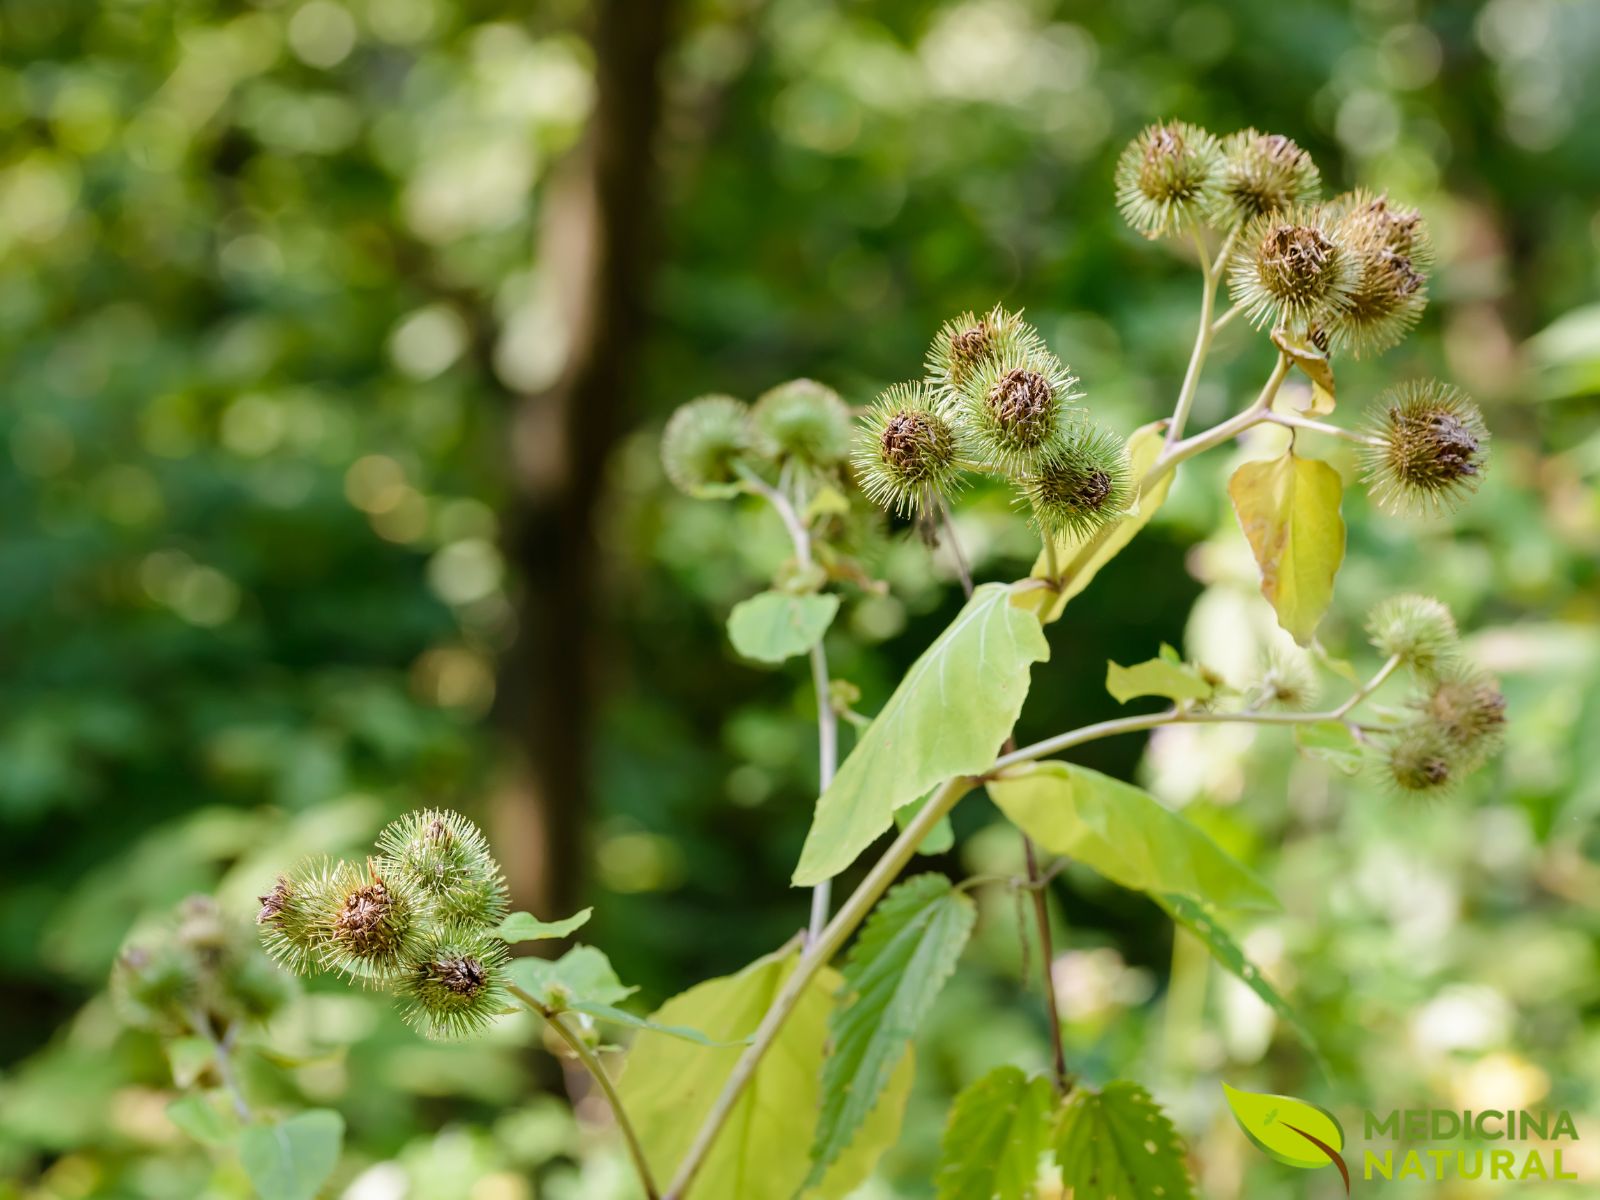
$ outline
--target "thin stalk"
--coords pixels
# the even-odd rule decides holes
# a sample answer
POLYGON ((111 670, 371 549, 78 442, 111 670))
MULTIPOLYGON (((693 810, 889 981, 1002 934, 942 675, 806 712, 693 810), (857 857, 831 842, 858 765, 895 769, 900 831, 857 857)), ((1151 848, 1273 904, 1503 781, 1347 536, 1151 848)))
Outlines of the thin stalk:
POLYGON ((529 993, 512 984, 509 991, 530 1010, 542 1018, 570 1048, 603 1092, 626 1142, 634 1166, 649 1200, 659 1200, 660 1193, 655 1183, 641 1144, 612 1081, 599 1059, 583 1040, 563 1019, 561 1014, 547 1008, 529 993))
POLYGON ((1054 958, 1045 881, 1039 867, 1035 846, 1030 838, 1024 833, 1023 840, 1029 889, 1031 893, 1040 944, 1041 964, 1053 1058, 1054 1077, 1059 1095, 1066 1096, 1071 1090, 1074 1078, 1067 1069, 1053 969, 1054 958))
POLYGON ((218 1036, 206 1012, 202 1008, 196 1007, 190 1011, 190 1024, 212 1047, 218 1076, 229 1096, 236 1115, 246 1123, 252 1121, 252 1111, 237 1080, 232 1061, 232 1031, 225 1037, 218 1036))
POLYGON ((1210 333, 1213 338, 1219 333, 1239 315, 1242 310, 1240 306, 1236 304, 1230 307, 1212 323, 1210 333))
POLYGON ((666 1200, 683 1200, 721 1131, 765 1055, 817 972, 832 959, 916 852, 923 839, 972 787, 974 780, 962 776, 946 782, 901 833, 826 926, 820 938, 810 941, 728 1078, 666 1192, 666 1200))
POLYGON ((1216 285, 1211 262, 1202 234, 1196 229, 1194 236, 1203 278, 1202 302, 1195 341, 1166 436, 1167 445, 1171 445, 1180 439, 1196 394, 1201 373, 1213 334, 1212 327, 1216 285))
POLYGON ((1367 683, 1350 696, 1335 712, 1336 719, 1342 719, 1352 710, 1375 692, 1395 671, 1401 664, 1400 655, 1392 655, 1367 683))
POLYGON ((1291 428, 1307 430, 1331 436, 1360 445, 1372 446, 1383 445, 1380 439, 1331 424, 1290 414, 1269 411, 1264 415, 1263 420, 1291 428))

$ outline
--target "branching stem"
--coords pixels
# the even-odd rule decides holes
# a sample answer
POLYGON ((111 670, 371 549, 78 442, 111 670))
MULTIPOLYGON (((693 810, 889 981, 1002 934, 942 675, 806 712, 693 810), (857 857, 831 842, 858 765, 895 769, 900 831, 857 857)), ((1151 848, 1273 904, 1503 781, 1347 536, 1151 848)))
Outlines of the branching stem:
POLYGON ((1265 421, 1296 429, 1302 429, 1327 435, 1360 445, 1369 446, 1383 445, 1380 439, 1341 427, 1296 415, 1269 411, 1262 417, 1265 421))
POLYGON ((218 1076, 229 1096, 235 1112, 239 1119, 247 1123, 252 1120, 252 1111, 239 1084, 232 1062, 233 1034, 231 1030, 223 1037, 218 1036, 206 1012, 197 1006, 190 1011, 190 1023, 194 1030, 211 1045, 218 1076))

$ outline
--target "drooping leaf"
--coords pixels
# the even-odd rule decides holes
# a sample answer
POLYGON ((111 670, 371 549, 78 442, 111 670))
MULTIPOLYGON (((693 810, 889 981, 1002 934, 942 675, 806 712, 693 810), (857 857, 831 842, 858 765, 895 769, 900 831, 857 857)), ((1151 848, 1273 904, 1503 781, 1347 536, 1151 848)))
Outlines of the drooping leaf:
POLYGON ((1302 646, 1310 646, 1318 623, 1331 601, 1335 576, 1342 561, 1345 545, 1345 527, 1339 512, 1343 486, 1336 471, 1323 461, 1296 456, 1292 448, 1276 459, 1245 463, 1235 473, 1227 486, 1235 511, 1260 569, 1262 594, 1274 607, 1280 624, 1302 646))
POLYGON ((767 590, 734 606, 727 621, 728 634, 735 649, 745 658, 768 663, 778 663, 807 652, 821 639, 837 612, 840 602, 838 594, 822 593, 799 595, 767 590))
POLYGON ((1324 1109, 1289 1096, 1253 1093, 1236 1089, 1224 1083, 1223 1087, 1230 1107, 1239 1125, 1254 1144, 1277 1161, 1303 1169, 1319 1168, 1337 1162, 1344 1145, 1343 1129, 1335 1117, 1324 1109))
POLYGON ((608 1004, 595 1001, 577 1001, 570 1004, 572 1010, 587 1014, 600 1020, 639 1030, 658 1033, 678 1038, 704 1046, 716 1046, 726 1044, 717 1042, 698 1030, 684 1026, 664 1025, 608 1004))
POLYGON ((556 1011, 571 1009, 582 1003, 614 1004, 630 995, 637 989, 622 985, 605 954, 592 946, 579 945, 554 961, 530 957, 514 959, 507 967, 509 982, 530 994, 544 1007, 556 1011))
MULTIPOLYGON (((934 856, 946 853, 954 846, 955 838, 953 826, 947 814, 939 820, 918 845, 916 853, 925 856, 934 856)), ((931 792, 918 800, 895 811, 894 818, 896 827, 902 831, 913 822, 933 796, 931 792)))
MULTIPOLYGON (((1302 334, 1292 334, 1280 326, 1272 331, 1271 336, 1273 342, 1311 382, 1310 400, 1306 406, 1296 406, 1296 411, 1313 416, 1327 415, 1334 410, 1336 393, 1333 370, 1328 355, 1302 334)), ((1287 404, 1286 393, 1280 391, 1274 405, 1287 404)))
POLYGON ((1071 1189, 1074 1200, 1140 1200, 1159 1197, 1163 1200, 1193 1200, 1194 1193, 1181 1143, 1172 1124, 1143 1087, 1133 1082, 1117 1081, 1098 1091, 1079 1085, 1068 1098, 1061 1111, 1054 1142, 1056 1160, 1061 1169, 1064 1186, 1071 1189))
POLYGON ((1030 664, 1048 659, 1048 646, 1036 617, 1010 604, 1007 586, 987 583, 977 589, 955 620, 917 660, 855 747, 820 800, 793 881, 798 886, 811 886, 841 871, 892 824, 895 810, 918 799, 943 780, 987 769, 1013 725, 1028 691, 1030 664))
POLYGON ((191 1138, 205 1145, 218 1147, 231 1146, 240 1134, 240 1124, 233 1112, 225 1107, 214 1097, 200 1092, 189 1092, 171 1101, 166 1107, 166 1115, 175 1126, 191 1138))
POLYGON ((261 1200, 313 1200, 337 1163, 343 1139, 344 1121, 340 1114, 332 1110, 312 1109, 282 1120, 249 1125, 240 1135, 238 1146, 241 1164, 261 1200))
POLYGON ((1232 909, 1271 909, 1279 907, 1273 894, 1255 874, 1215 844, 1205 833, 1137 787, 1074 764, 1050 761, 987 784, 992 799, 1011 820, 1045 850, 1082 862, 1122 886, 1154 895, 1173 892, 1232 909))
MULTIPOLYGON (((650 1019, 656 1024, 697 1028, 720 1044, 709 1049, 669 1038, 642 1036, 631 1050, 619 1087, 653 1170, 664 1180, 675 1170, 741 1054, 741 1044, 751 1036, 796 965, 798 951, 786 950, 761 958, 735 975, 708 980, 667 1001, 650 1019)), ((693 1194, 747 1200, 791 1200, 808 1176, 810 1146, 820 1099, 820 1079, 830 1013, 841 981, 838 973, 825 969, 811 982, 742 1094, 697 1178, 693 1194)), ((901 1063, 886 1094, 846 1152, 808 1196, 836 1200, 860 1184, 884 1149, 896 1139, 913 1068, 909 1055, 901 1063)))
POLYGON ((1356 775, 1361 769, 1364 759, 1362 748, 1349 726, 1339 720, 1294 726, 1295 746, 1307 757, 1329 764, 1346 775, 1356 775))
POLYGON ((1050 1145, 1050 1113, 1055 1093, 1044 1077, 1029 1078, 1016 1066, 1001 1066, 970 1085, 956 1097, 942 1140, 939 1162, 935 1177, 938 1200, 1035 1200, 1041 1158, 1050 1145))
POLYGON ((495 932, 498 936, 509 943, 564 938, 589 922, 593 912, 593 908, 586 908, 570 917, 556 922, 542 922, 526 911, 513 912, 502 921, 495 932))
POLYGON ((1163 657, 1124 667, 1114 662, 1108 662, 1106 685, 1108 691, 1120 704, 1141 696, 1165 697, 1176 701, 1209 699, 1213 692, 1213 687, 1192 664, 1175 663, 1163 657))
POLYGON ((1219 922, 1213 909, 1182 895, 1166 894, 1155 897, 1172 918, 1197 937, 1219 964, 1246 984, 1297 1036, 1325 1074, 1327 1067, 1317 1038, 1298 1013, 1272 985, 1257 966, 1247 959, 1242 949, 1219 922))
MULTIPOLYGON (((1147 525, 1164 502, 1175 475, 1168 471, 1158 482, 1138 496, 1133 509, 1118 522, 1092 535, 1058 535, 1055 544, 1055 559, 1060 576, 1058 590, 1038 589, 1017 592, 1014 603, 1037 612, 1042 623, 1048 624, 1059 618, 1067 603, 1086 588, 1095 575, 1147 525)), ((1165 441, 1166 423, 1162 421, 1142 426, 1129 437, 1127 447, 1132 479, 1140 482, 1160 457, 1165 441)), ((1048 559, 1042 552, 1031 570, 1032 578, 1049 579, 1048 559)))
POLYGON ((929 874, 912 878, 889 891, 867 921, 844 968, 843 998, 830 1023, 831 1053, 824 1067, 822 1108, 813 1149, 813 1177, 832 1164, 873 1109, 920 1024, 952 971, 973 927, 977 911, 969 896, 956 892, 944 876, 929 874))

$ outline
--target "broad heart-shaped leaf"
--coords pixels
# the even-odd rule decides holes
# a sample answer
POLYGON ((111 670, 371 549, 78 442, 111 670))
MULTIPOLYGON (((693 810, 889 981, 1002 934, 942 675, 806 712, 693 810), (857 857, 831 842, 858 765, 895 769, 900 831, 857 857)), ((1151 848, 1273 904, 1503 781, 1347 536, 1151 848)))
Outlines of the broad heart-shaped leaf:
POLYGON ((1300 752, 1310 758, 1327 763, 1346 775, 1354 775, 1360 772, 1364 759, 1361 746, 1349 726, 1339 720, 1294 726, 1294 741, 1300 752))
MULTIPOLYGON (((1272 330, 1271 340, 1301 371, 1312 383, 1309 405, 1294 407, 1295 411, 1316 416, 1326 415, 1334 411, 1336 394, 1333 370, 1328 355, 1303 335, 1289 333, 1283 326, 1272 330)), ((1286 393, 1280 391, 1273 407, 1287 406, 1286 393)))
POLYGON ((542 1006, 553 1011, 564 1011, 585 1003, 612 1005, 632 994, 637 989, 622 985, 605 954, 592 946, 579 945, 554 961, 530 957, 514 959, 506 969, 511 983, 532 995, 542 1006))
POLYGON ((1213 909, 1180 894, 1157 895, 1157 900, 1173 919, 1194 934, 1222 966, 1241 980, 1296 1034, 1325 1075, 1329 1072, 1316 1036, 1297 1012, 1269 982, 1258 967, 1247 959, 1242 949, 1221 925, 1213 909))
POLYGON ((894 811, 924 795, 938 782, 987 769, 1014 724, 1028 690, 1030 664, 1048 659, 1049 649, 1037 618, 1009 603, 1010 591, 1004 584, 986 584, 977 588, 961 612, 915 663, 855 747, 820 800, 792 882, 799 886, 812 886, 840 872, 893 823, 894 811))
POLYGON ((1050 1083, 1042 1077, 1029 1078, 1016 1066, 1001 1066, 968 1086, 956 1097, 943 1137, 935 1179, 938 1200, 1036 1200, 1041 1155, 1049 1148, 1050 1112, 1055 1097, 1050 1083))
MULTIPOLYGON (((1117 523, 1086 537, 1065 535, 1055 539, 1056 565, 1061 574, 1058 590, 1036 589, 1017 593, 1014 603, 1036 611, 1043 624, 1058 620, 1068 601, 1083 591, 1102 567, 1119 553, 1149 522, 1162 505, 1173 482, 1174 473, 1169 471, 1149 490, 1138 495, 1135 507, 1117 523)), ((1160 457, 1165 441, 1166 421, 1141 426, 1128 438, 1127 447, 1132 479, 1140 482, 1160 457)), ((1049 579, 1048 558, 1042 552, 1031 570, 1032 578, 1049 579)))
POLYGON ((1255 874, 1216 845, 1205 833, 1137 787, 1074 764, 1050 761, 988 784, 989 794, 1011 821, 1045 850, 1080 861, 1122 886, 1154 895, 1176 893, 1231 909, 1277 909, 1275 896, 1255 874))
POLYGON ((338 1162, 344 1131, 344 1121, 340 1114, 331 1110, 313 1109, 279 1121, 249 1125, 240 1136, 238 1146, 241 1164, 261 1200, 313 1200, 338 1162))
POLYGON ((1296 456, 1292 447, 1277 459, 1244 463, 1234 474, 1227 487, 1237 516, 1261 571, 1261 592, 1274 607, 1280 624, 1301 646, 1309 646, 1332 597, 1334 580, 1345 549, 1345 527, 1339 512, 1343 486, 1336 471, 1323 461, 1296 456))
POLYGON ((748 659, 769 663, 778 663, 797 655, 806 653, 820 640, 836 614, 840 603, 839 595, 827 593, 797 595, 767 590, 734 606, 726 623, 730 639, 739 654, 748 659))
POLYGON ((1140 696, 1161 696, 1177 701, 1209 699, 1214 689, 1194 666, 1184 663, 1175 663, 1165 658, 1155 658, 1126 668, 1112 661, 1107 664, 1106 689, 1120 704, 1140 696))
POLYGON ((1183 1147, 1172 1124, 1141 1085, 1118 1080, 1097 1091, 1079 1085, 1068 1098, 1060 1114, 1054 1147, 1064 1186, 1070 1189, 1074 1200, 1194 1200, 1183 1147))
POLYGON ((1254 1144, 1279 1162, 1306 1170, 1338 1162, 1345 1143, 1342 1128, 1334 1116, 1322 1108, 1288 1096, 1247 1092, 1233 1088, 1224 1082, 1223 1087, 1230 1107, 1239 1125, 1254 1144))
POLYGON ((928 873, 899 884, 878 905, 864 927, 845 966, 843 998, 830 1023, 831 1053, 824 1067, 822 1107, 813 1150, 813 1177, 819 1176, 849 1144, 856 1130, 872 1111, 919 1026, 951 973, 973 928, 977 910, 969 896, 955 892, 947 878, 928 873))
POLYGON ((593 908, 586 908, 570 917, 556 922, 542 922, 526 911, 513 912, 504 919, 496 929, 496 935, 509 943, 563 938, 585 925, 592 916, 593 908))
MULTIPOLYGON (((663 1180, 672 1176, 741 1053, 740 1045, 753 1033, 796 964, 799 952, 786 949, 758 960, 735 975, 708 980, 667 1001, 651 1018, 655 1023, 690 1026, 727 1045, 708 1049, 667 1038, 641 1035, 630 1052, 619 1088, 654 1172, 663 1180)), ((696 1180, 692 1195, 750 1200, 791 1200, 808 1178, 810 1146, 821 1094, 820 1082, 829 1018, 841 980, 836 971, 824 970, 810 983, 733 1110, 696 1180)), ((914 1066, 909 1055, 904 1057, 885 1094, 848 1149, 817 1187, 802 1194, 821 1200, 839 1200, 865 1180, 880 1154, 897 1139, 914 1066)))

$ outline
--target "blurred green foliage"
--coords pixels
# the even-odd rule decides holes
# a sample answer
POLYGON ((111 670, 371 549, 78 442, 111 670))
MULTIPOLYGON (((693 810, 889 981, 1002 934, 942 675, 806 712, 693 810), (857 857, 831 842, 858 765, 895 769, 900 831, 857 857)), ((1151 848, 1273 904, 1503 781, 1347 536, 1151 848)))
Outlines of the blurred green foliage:
MULTIPOLYGON (((1216 1079, 1338 1103, 1568 1106, 1599 1142, 1600 681, 1600 89, 1600 8, 1554 0, 1070 4, 1056 0, 696 0, 682 16, 666 76, 664 240, 642 373, 645 422, 612 456, 602 534, 608 602, 593 618, 606 648, 591 937, 654 999, 772 949, 803 920, 804 901, 786 888, 815 794, 809 684, 801 669, 753 670, 726 647, 722 619, 787 552, 769 513, 696 504, 670 492, 655 463, 660 417, 701 390, 751 395, 796 374, 824 379, 856 404, 918 369, 927 339, 947 314, 1000 301, 1025 309, 1084 381, 1096 416, 1124 432, 1168 410, 1192 337, 1196 283, 1178 254, 1129 234, 1111 204, 1111 164, 1127 137, 1153 117, 1281 130, 1314 152, 1330 192, 1362 182, 1421 205, 1442 263, 1421 333, 1379 361, 1338 364, 1341 404, 1354 409, 1390 379, 1439 373, 1478 396, 1497 440, 1493 474, 1475 503, 1444 525, 1386 521, 1351 490, 1349 554, 1325 640, 1358 656, 1360 614, 1392 591, 1429 590, 1449 602, 1509 695, 1512 737, 1503 762, 1447 807, 1402 809, 1376 785, 1295 760, 1285 739, 1232 729, 1182 730, 1085 748, 1087 765, 1145 781, 1270 877, 1288 912, 1239 934, 1324 1036, 1339 1078, 1323 1082, 1242 989, 1209 970, 1149 903, 1068 871, 1057 970, 1074 1063, 1090 1078, 1135 1073, 1163 1098, 1194 1149, 1207 1196, 1278 1196, 1287 1177, 1233 1134, 1216 1079)), ((279 862, 361 846, 391 814, 429 802, 480 812, 507 750, 486 722, 511 618, 501 540, 508 408, 559 372, 570 303, 540 229, 556 164, 579 137, 593 100, 581 5, 565 0, 524 15, 468 0, 2 2, 0 51, 0 580, 0 1197, 241 1195, 236 1168, 213 1169, 161 1116, 172 1082, 154 1039, 122 1029, 102 991, 111 960, 133 922, 212 889, 241 920, 279 862)), ((314 988, 275 1024, 269 1043, 310 1065, 247 1064, 267 1096, 340 1108, 351 1128, 338 1179, 352 1197, 624 1196, 624 1164, 535 1083, 520 1023, 462 1047, 424 1045, 372 999, 314 988)), ((1111 713, 1103 661, 1140 662, 1164 639, 1236 676, 1255 664, 1269 624, 1213 461, 1188 469, 1159 518, 1056 626, 1018 735, 1026 740, 1111 713)), ((870 1196, 922 1196, 948 1095, 999 1060, 1043 1063, 1042 1010, 1017 981, 1022 960, 1010 898, 983 893, 979 939, 933 1016, 903 1141, 870 1196)), ((900 536, 876 563, 893 594, 848 603, 829 641, 836 674, 860 686, 869 713, 960 602, 946 563, 900 536)), ((981 577, 1020 575, 1034 547, 1001 496, 977 495, 957 519, 981 577)), ((1195 419, 1223 416, 1265 375, 1271 348, 1237 324, 1217 344, 1195 419)), ((1016 841, 979 799, 956 813, 966 869, 1011 870, 1016 841)))

